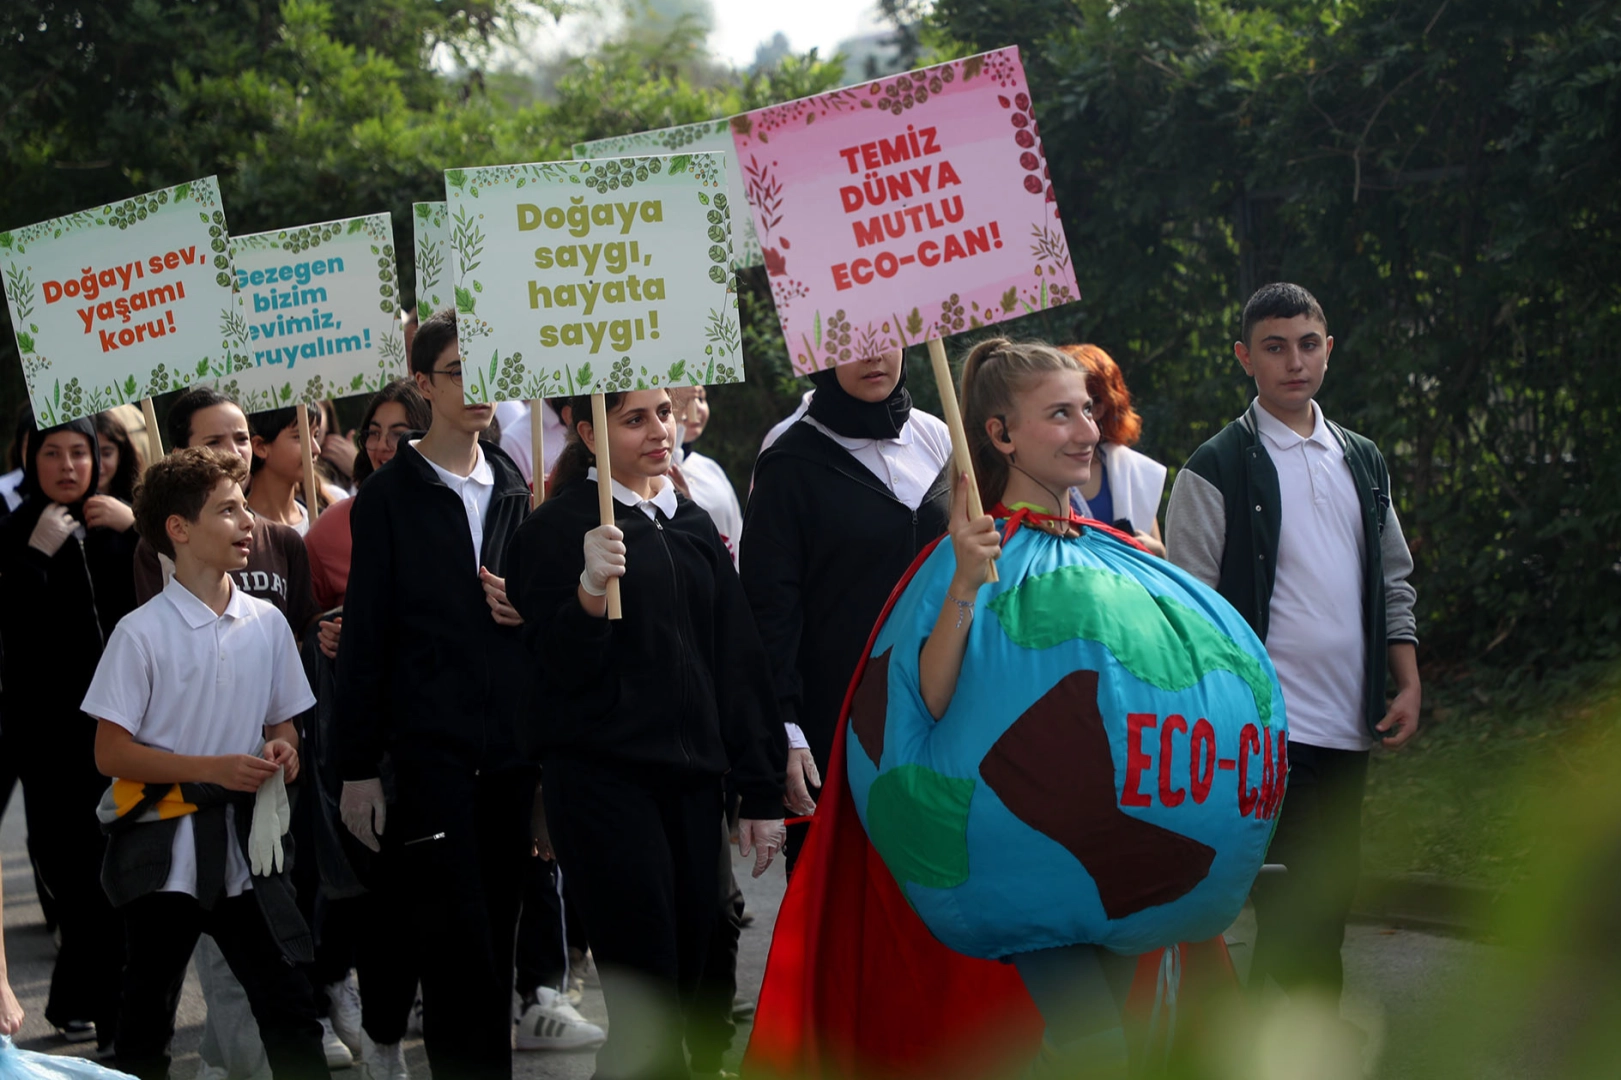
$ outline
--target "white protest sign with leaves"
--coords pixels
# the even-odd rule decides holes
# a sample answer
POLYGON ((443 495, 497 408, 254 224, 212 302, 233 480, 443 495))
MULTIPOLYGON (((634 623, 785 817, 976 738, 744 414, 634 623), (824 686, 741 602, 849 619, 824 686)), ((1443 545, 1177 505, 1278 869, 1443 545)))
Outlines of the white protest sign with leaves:
POLYGON ((244 329, 237 318, 227 251, 228 232, 216 179, 212 176, 0 234, 0 267, 31 404, 40 426, 52 426, 123 404, 185 387, 196 380, 222 375, 245 362, 244 329))
POLYGON ((381 213, 230 238, 250 366, 219 380, 220 387, 249 413, 378 390, 388 382, 407 373, 400 319, 391 214, 381 213))
POLYGON ((413 204, 413 225, 416 307, 419 320, 424 321, 452 303, 449 267, 449 233, 446 202, 419 202, 413 204))
POLYGON ((722 208, 730 215, 733 240, 733 266, 739 268, 762 265, 764 259, 745 191, 745 182, 737 161, 730 119, 723 119, 629 134, 575 144, 572 151, 575 161, 620 157, 687 153, 703 151, 724 153, 726 157, 726 198, 722 208))
POLYGON ((714 153, 455 169, 446 173, 454 284, 466 398, 474 403, 742 381, 743 369, 723 155, 714 153))

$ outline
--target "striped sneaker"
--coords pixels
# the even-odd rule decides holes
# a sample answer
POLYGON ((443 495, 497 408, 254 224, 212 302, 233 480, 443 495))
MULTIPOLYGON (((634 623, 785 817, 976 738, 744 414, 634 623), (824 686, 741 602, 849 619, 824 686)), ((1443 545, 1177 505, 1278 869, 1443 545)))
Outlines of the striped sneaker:
POLYGON ((606 1035, 602 1028, 589 1022, 557 991, 548 987, 537 987, 517 1025, 515 1043, 518 1050, 554 1050, 567 1051, 599 1048, 605 1041, 606 1035))

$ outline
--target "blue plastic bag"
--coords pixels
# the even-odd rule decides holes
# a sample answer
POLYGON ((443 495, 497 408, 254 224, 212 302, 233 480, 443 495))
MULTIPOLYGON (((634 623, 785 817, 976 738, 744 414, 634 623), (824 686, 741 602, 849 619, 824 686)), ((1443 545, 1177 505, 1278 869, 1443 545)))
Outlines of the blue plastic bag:
POLYGON ((73 1056, 58 1056, 17 1049, 8 1036, 0 1036, 0 1080, 134 1080, 129 1075, 106 1067, 84 1058, 73 1056))

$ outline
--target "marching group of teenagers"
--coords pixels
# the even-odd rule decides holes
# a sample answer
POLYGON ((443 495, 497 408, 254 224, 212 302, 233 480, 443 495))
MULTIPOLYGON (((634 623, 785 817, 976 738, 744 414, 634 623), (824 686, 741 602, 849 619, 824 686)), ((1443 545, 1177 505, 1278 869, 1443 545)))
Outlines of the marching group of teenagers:
MULTIPOLYGON (((1142 424, 1117 364, 1098 346, 983 340, 966 356, 959 395, 984 515, 973 517, 945 423, 913 406, 899 350, 813 373, 801 406, 766 436, 742 508, 724 471, 698 450, 710 408, 702 390, 607 393, 606 429, 595 426, 590 397, 490 407, 465 403, 454 311, 426 318, 408 341, 410 375, 377 392, 349 440, 329 408, 309 408, 323 466, 319 492, 305 490, 296 410, 250 415, 212 387, 186 390, 166 410, 164 459, 142 465, 135 435, 116 411, 42 430, 20 418, 0 529, 0 807, 20 780, 33 870, 59 942, 45 1016, 59 1033, 141 1080, 165 1080, 181 987, 194 965, 207 1007, 200 1075, 213 1080, 296 1080, 363 1065, 375 1080, 407 1080, 402 1043, 418 1029, 437 1080, 510 1077, 518 1050, 593 1050, 602 1080, 716 1076, 748 1004, 737 992, 738 939, 750 917, 733 873, 733 844, 757 877, 779 856, 793 873, 830 760, 849 683, 887 599, 921 552, 938 540, 952 548, 958 568, 923 657, 923 694, 937 718, 951 697, 977 598, 1002 541, 998 515, 1023 507, 1072 535, 1100 521, 1190 572, 1229 600, 1267 644, 1289 711, 1289 787, 1268 859, 1289 869, 1256 885, 1257 968, 1282 986, 1340 993, 1340 946, 1358 871, 1361 803, 1371 747, 1402 745, 1416 732, 1420 700, 1409 558, 1378 449, 1327 419, 1315 402, 1333 346, 1322 307, 1304 288, 1278 283, 1249 299, 1235 350, 1255 399, 1178 470, 1160 526, 1167 467, 1134 450, 1142 424), (585 978, 600 979, 607 1030, 576 1010, 585 978), (530 461, 533 424, 543 425, 545 476, 530 461), (615 523, 601 524, 598 486, 611 484, 615 523), (1364 529, 1366 506, 1377 505, 1379 543, 1364 529), (606 617, 614 581, 624 617, 606 617)), ((1118 1001, 1082 992, 1043 994, 1030 986, 1051 1043, 1092 1076, 1125 1076, 1118 1001)), ((0 1035, 21 1028, 0 942, 0 1035)))

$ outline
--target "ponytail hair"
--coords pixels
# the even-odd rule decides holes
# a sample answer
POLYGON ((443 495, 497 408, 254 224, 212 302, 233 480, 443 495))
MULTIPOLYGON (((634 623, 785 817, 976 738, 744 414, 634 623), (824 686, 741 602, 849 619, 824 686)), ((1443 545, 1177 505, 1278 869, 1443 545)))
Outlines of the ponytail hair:
MULTIPOLYGON (((593 423, 592 395, 581 395, 559 400, 558 414, 565 408, 569 411, 569 426, 565 447, 559 455, 551 475, 549 491, 559 491, 570 484, 585 478, 589 469, 596 464, 595 454, 584 443, 578 432, 579 423, 593 423)), ((625 396, 623 392, 605 393, 606 412, 611 413, 620 408, 625 396)), ((540 422, 540 418, 532 415, 531 424, 540 422)), ((600 438, 603 433, 594 433, 600 438)))
POLYGON ((1016 396, 1035 378, 1051 372, 1072 371, 1087 375, 1087 368, 1078 360, 1043 342, 1015 343, 1003 338, 994 338, 976 344, 965 360, 961 380, 960 400, 967 441, 983 506, 988 510, 1000 501, 1009 481, 1008 456, 997 448, 986 428, 988 420, 1000 420, 1004 431, 1015 408, 1016 396))

